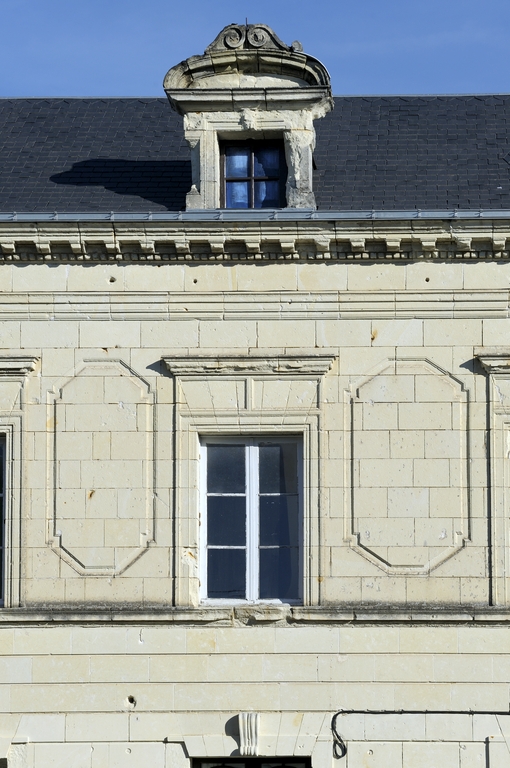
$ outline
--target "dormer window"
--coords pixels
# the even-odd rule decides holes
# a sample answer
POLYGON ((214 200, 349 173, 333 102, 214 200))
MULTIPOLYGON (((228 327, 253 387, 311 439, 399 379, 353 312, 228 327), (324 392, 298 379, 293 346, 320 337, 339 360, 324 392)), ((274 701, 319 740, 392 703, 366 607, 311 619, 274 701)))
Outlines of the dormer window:
POLYGON ((287 174, 283 144, 276 142, 272 143, 266 142, 247 141, 227 143, 221 146, 222 178, 222 207, 237 209, 256 208, 278 208, 285 207, 285 185, 287 174))
POLYGON ((333 106, 328 72, 318 60, 304 53, 298 41, 289 46, 280 40, 271 28, 261 24, 231 25, 224 28, 202 56, 194 56, 172 68, 165 77, 164 87, 171 104, 184 118, 185 137, 190 147, 192 184, 186 198, 186 210, 287 208, 316 209, 316 202, 312 187, 315 138, 314 121, 326 115, 333 106))

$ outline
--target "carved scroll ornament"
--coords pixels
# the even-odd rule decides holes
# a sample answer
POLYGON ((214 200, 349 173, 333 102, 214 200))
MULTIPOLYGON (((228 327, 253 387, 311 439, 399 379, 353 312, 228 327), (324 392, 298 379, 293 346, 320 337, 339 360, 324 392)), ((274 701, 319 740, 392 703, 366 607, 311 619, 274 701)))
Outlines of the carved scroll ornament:
POLYGON ((291 47, 281 41, 271 28, 266 25, 258 24, 243 25, 231 24, 224 28, 216 38, 206 50, 206 54, 213 51, 238 49, 252 49, 250 48, 288 51, 295 50, 303 50, 297 41, 291 47))

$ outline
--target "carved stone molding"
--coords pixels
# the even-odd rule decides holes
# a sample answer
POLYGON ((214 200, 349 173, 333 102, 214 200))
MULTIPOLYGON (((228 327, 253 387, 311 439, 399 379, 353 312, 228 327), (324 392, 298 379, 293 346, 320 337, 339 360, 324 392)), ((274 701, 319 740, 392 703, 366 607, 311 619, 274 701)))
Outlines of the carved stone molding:
POLYGON ((243 756, 254 756, 258 755, 259 730, 260 718, 260 714, 256 712, 243 712, 238 715, 240 740, 240 754, 243 756))
POLYGON ((58 556, 82 576, 111 576, 121 574, 145 552, 154 539, 154 394, 146 381, 121 360, 88 359, 82 362, 72 375, 55 383, 47 398, 48 452, 47 478, 48 543, 58 556), (137 439, 138 451, 136 458, 126 460, 124 446, 137 439), (80 444, 68 440, 80 431, 80 444), (126 517, 122 525, 116 524, 119 517, 126 517), (100 527, 96 526, 95 520, 105 521, 100 527))
POLYGON ((345 394, 345 431, 348 436, 345 466, 345 487, 351 491, 345 494, 345 539, 354 551, 389 574, 401 576, 426 575, 459 552, 470 538, 467 445, 467 393, 463 382, 425 358, 389 359, 368 375, 354 382, 345 394), (433 511, 440 502, 431 488, 431 475, 435 484, 432 488, 448 489, 448 507, 443 509, 440 525, 433 511), (411 505, 416 519, 407 524, 401 511, 411 505), (374 428, 378 437, 373 439, 374 428))
POLYGON ((510 408, 510 346, 498 346, 496 347, 475 347, 474 354, 488 374, 488 390, 490 409, 488 416, 488 430, 490 442, 490 470, 489 477, 491 485, 490 501, 491 527, 491 535, 489 544, 494 553, 493 562, 492 604, 508 606, 510 602, 510 551, 508 544, 510 533, 508 514, 510 499, 509 484, 510 408))
POLYGON ((222 50, 231 50, 248 49, 252 48, 268 50, 290 51, 297 47, 294 43, 292 47, 282 42, 269 26, 261 24, 253 24, 245 25, 231 24, 224 28, 210 45, 206 49, 206 53, 222 50))
MULTIPOLYGON (((110 320, 167 321, 170 314, 172 320, 206 320, 228 316, 240 320, 336 320, 340 317, 349 320, 366 318, 368 311, 373 319, 408 319, 411 311, 422 319, 459 317, 479 319, 485 313, 490 312, 490 318, 506 319, 508 315, 508 290, 492 289, 489 294, 486 290, 451 290, 446 297, 443 290, 381 290, 371 293, 354 290, 288 291, 259 294, 257 302, 253 302, 253 292, 237 290, 209 292, 177 291, 129 292, 129 303, 124 292, 105 294, 82 291, 70 291, 14 292, 10 294, 10 303, 3 306, 2 319, 6 321, 46 320, 51 315, 55 322, 101 320, 107 316, 110 320)), ((275 349, 268 354, 276 355, 275 349)))
POLYGON ((499 347, 476 347, 474 351, 476 357, 488 373, 493 374, 505 374, 510 377, 510 347, 497 346, 499 347))
MULTIPOLYGON (((0 222, 0 263, 65 263, 198 262, 205 263, 258 261, 280 263, 287 260, 314 263, 318 261, 437 261, 510 260, 510 231, 497 228, 493 221, 457 222, 451 232, 444 222, 414 221, 397 224, 391 221, 359 221, 355 227, 348 221, 328 221, 312 218, 302 220, 298 229, 289 217, 289 209, 273 213, 273 221, 245 220, 242 228, 228 221, 229 212, 218 212, 215 219, 193 220, 179 219, 179 213, 170 221, 155 220, 127 224, 121 221, 89 222, 76 223, 56 220, 50 223, 0 222), (277 234, 274 228, 275 220, 279 223, 277 234)), ((304 129, 287 132, 287 149, 291 156, 289 164, 297 171, 310 160, 305 149, 313 143, 313 126, 312 122, 304 129)), ((195 166, 194 175, 200 176, 200 137, 202 128, 196 126, 203 118, 194 114, 187 116, 189 140, 195 133, 196 149, 191 153, 195 166)), ((260 112, 245 110, 237 115, 239 131, 250 123, 263 129, 260 112)), ((295 188, 301 188, 302 176, 295 179, 295 188)), ((212 130, 208 115, 206 133, 212 130)), ((197 187, 192 194, 201 197, 197 187)))
POLYGON ((186 204, 187 210, 219 208, 221 199, 219 171, 220 165, 219 141, 227 132, 242 140, 262 137, 266 131, 284 139, 289 173, 287 179, 287 206, 294 208, 316 208, 312 187, 312 155, 315 143, 313 121, 326 115, 334 107, 329 74, 320 61, 304 53, 299 43, 285 45, 268 25, 231 25, 224 28, 202 56, 193 56, 169 70, 164 80, 164 88, 171 105, 184 119, 185 137, 192 150, 192 183, 186 204))
POLYGON ((0 358, 0 378, 9 377, 23 377, 35 370, 39 358, 31 356, 22 356, 2 355, 0 358))
POLYGON ((278 76, 282 85, 294 85, 299 82, 304 86, 326 88, 330 95, 330 80, 328 72, 321 62, 303 52, 301 44, 296 40, 290 46, 283 43, 269 26, 261 24, 238 25, 233 24, 225 27, 207 48, 202 56, 192 56, 169 70, 164 80, 164 87, 173 106, 180 106, 179 96, 175 91, 216 87, 216 77, 224 75, 247 74, 254 74, 258 76, 278 76))
POLYGON ((169 371, 175 376, 203 375, 212 376, 232 375, 283 374, 323 375, 330 369, 335 357, 334 355, 309 353, 305 355, 284 355, 272 357, 257 355, 245 356, 241 355, 213 356, 174 356, 162 358, 169 371))

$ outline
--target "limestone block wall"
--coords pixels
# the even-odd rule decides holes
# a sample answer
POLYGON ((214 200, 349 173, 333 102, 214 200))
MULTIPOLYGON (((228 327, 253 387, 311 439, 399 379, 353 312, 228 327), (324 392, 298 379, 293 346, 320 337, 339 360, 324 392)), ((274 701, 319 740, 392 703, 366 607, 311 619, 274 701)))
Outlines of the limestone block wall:
POLYGON ((33 357, 36 368, 14 382, 5 375, 0 382, 4 425, 13 461, 20 461, 20 479, 12 478, 7 508, 8 521, 6 606, 196 606, 198 602, 198 447, 200 434, 297 433, 303 435, 305 487, 304 502, 306 564, 304 599, 306 605, 488 606, 508 604, 506 502, 488 505, 495 450, 503 458, 497 482, 504 485, 507 397, 504 371, 491 391, 490 374, 478 360, 480 349, 504 345, 509 337, 508 262, 468 263, 283 263, 210 264, 3 264, 1 352, 33 357), (499 425, 490 424, 495 391, 501 395, 499 425), (232 361, 232 370, 208 364, 210 358, 232 361), (186 358, 193 361, 188 371, 176 370, 186 358), (488 434, 498 436, 490 454, 488 434))
POLYGON ((238 712, 253 711, 260 713, 258 752, 261 756, 312 756, 312 765, 387 768, 408 765, 501 768, 509 763, 510 729, 508 702, 509 632, 505 626, 450 626, 416 625, 242 626, 235 622, 221 622, 204 627, 127 622, 119 626, 106 626, 98 620, 83 627, 57 621, 56 625, 4 626, 0 631, 2 655, 2 683, 0 687, 0 742, 12 766, 42 768, 69 763, 75 768, 136 765, 149 757, 155 768, 167 766, 188 768, 190 757, 210 758, 239 754, 238 712), (347 746, 347 756, 334 760, 331 718, 337 710, 356 710, 339 716, 336 728, 347 746))
POLYGON ((509 261, 282 262, 167 263, 4 263, 0 270, 0 425, 7 451, 5 584, 0 633, 0 757, 16 768, 62 764, 90 768, 133 765, 148 760, 156 767, 190 768, 190 759, 228 756, 239 750, 238 714, 260 712, 259 755, 311 756, 313 766, 503 768, 509 757, 508 504, 509 386, 505 359, 510 358, 509 261), (202 434, 300 434, 303 446, 303 605, 200 605, 199 439, 202 434), (348 748, 346 757, 334 759, 331 717, 339 710, 338 729, 348 748))

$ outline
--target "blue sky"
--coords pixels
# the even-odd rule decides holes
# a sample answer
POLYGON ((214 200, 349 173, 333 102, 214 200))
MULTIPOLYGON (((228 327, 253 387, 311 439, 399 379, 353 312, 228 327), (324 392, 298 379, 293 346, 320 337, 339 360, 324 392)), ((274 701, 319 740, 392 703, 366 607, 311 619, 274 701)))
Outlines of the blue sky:
POLYGON ((331 72, 334 94, 510 93, 508 33, 510 26, 510 0, 312 0, 306 3, 299 0, 83 0, 0 0, 1 37, 0 54, 0 97, 77 96, 162 96, 161 79, 169 68, 190 55, 202 53, 222 27, 232 22, 261 22, 271 25, 284 42, 301 41, 306 52, 319 57, 331 72))

